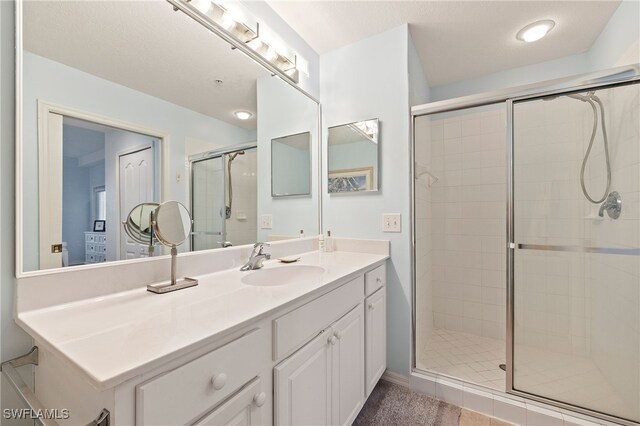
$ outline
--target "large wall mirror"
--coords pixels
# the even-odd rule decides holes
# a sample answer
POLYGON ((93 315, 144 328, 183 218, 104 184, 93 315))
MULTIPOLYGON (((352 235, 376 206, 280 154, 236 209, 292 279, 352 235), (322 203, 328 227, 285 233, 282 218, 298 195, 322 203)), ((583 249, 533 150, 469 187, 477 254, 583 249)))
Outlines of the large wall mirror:
POLYGON ((27 272, 146 257, 150 249, 128 238, 121 225, 132 208, 141 203, 175 200, 187 205, 194 219, 193 234, 181 250, 214 249, 297 235, 302 228, 308 236, 319 232, 318 174, 319 152, 319 103, 269 71, 183 13, 174 11, 172 5, 163 1, 26 1, 18 3, 19 54, 17 81, 21 96, 17 97, 18 141, 18 277, 27 272), (271 196, 271 140, 282 135, 308 133, 310 148, 310 197, 278 199, 271 196), (270 216, 270 227, 259 227, 263 214, 270 216))

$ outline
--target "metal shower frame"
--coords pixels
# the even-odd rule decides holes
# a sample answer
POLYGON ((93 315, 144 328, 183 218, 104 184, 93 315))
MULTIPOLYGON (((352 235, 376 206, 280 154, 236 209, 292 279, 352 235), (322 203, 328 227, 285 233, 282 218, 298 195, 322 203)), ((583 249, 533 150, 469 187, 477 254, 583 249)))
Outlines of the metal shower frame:
MULTIPOLYGON (((506 253, 506 343, 506 393, 595 417, 629 426, 638 425, 638 423, 604 413, 591 410, 540 396, 515 389, 513 380, 514 294, 514 254, 517 247, 514 238, 514 214, 513 207, 514 193, 513 180, 514 176, 513 151, 514 138, 513 131, 513 106, 515 102, 537 99, 553 95, 561 95, 593 89, 611 88, 640 82, 640 63, 603 71, 536 83, 419 105, 411 108, 410 188, 411 238, 412 311, 411 324, 411 372, 421 372, 416 366, 416 286, 415 183, 415 120, 420 117, 440 113, 456 111, 484 106, 504 104, 507 115, 507 185, 506 220, 507 230, 506 253)), ((611 252, 606 249, 592 249, 598 252, 611 252)), ((631 253, 624 254, 640 255, 640 251, 631 253)), ((592 251, 587 248, 580 251, 592 251)), ((570 248, 564 247, 565 251, 570 248)))

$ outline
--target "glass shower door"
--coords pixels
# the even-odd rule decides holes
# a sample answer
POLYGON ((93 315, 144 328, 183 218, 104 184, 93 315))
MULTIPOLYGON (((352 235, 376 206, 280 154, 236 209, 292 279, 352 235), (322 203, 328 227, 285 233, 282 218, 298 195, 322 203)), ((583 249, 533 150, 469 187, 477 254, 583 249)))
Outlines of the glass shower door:
POLYGON ((191 166, 192 179, 191 194, 191 208, 193 220, 192 250, 204 250, 222 247, 225 233, 225 177, 223 156, 218 156, 193 162, 191 166))
POLYGON ((591 92, 573 93, 513 102, 513 163, 511 297, 513 301, 512 368, 512 391, 634 422, 640 420, 640 86, 636 83, 595 89, 591 92))

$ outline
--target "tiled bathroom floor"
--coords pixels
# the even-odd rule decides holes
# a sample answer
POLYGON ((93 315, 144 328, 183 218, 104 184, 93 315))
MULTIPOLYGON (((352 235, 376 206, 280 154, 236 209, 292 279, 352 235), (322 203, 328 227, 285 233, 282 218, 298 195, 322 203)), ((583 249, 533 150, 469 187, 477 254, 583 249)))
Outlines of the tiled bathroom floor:
MULTIPOLYGON (((516 372, 515 387, 530 393, 627 418, 637 418, 640 414, 638 405, 624 400, 609 383, 593 361, 589 358, 524 346, 516 346, 516 372)), ((505 392, 506 380, 505 373, 498 365, 505 362, 505 341, 494 339, 444 329, 435 329, 417 360, 418 368, 450 376, 454 378, 505 392)))
POLYGON ((431 337, 417 360, 418 368, 448 375, 458 379, 503 391, 505 390, 505 372, 498 367, 505 362, 505 341, 493 339, 460 332, 441 329, 434 329, 431 337))

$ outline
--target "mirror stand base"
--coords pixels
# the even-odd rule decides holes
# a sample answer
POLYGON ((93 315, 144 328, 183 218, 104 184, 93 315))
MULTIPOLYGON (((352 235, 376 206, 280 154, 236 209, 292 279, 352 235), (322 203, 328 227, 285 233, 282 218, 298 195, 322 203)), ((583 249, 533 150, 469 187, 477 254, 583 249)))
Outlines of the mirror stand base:
POLYGON ((191 287, 198 285, 198 280, 190 278, 184 277, 186 278, 176 280, 175 284, 173 284, 169 281, 155 284, 150 284, 147 286, 147 290, 154 293, 158 294, 162 294, 171 292, 191 287))

